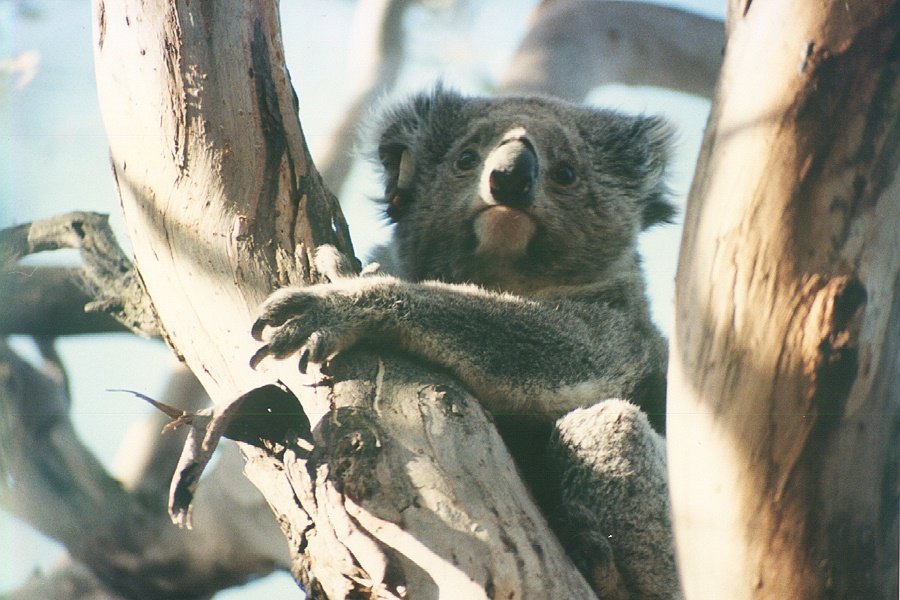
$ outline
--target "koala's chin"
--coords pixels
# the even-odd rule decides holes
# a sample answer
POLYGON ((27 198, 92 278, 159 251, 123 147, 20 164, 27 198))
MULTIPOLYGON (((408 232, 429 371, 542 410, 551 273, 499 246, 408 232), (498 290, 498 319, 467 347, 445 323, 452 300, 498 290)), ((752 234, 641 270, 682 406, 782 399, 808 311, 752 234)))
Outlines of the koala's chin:
POLYGON ((478 214, 474 222, 474 230, 478 244, 474 254, 487 259, 495 258, 507 260, 514 260, 524 256, 528 246, 534 235, 536 228, 534 221, 523 211, 505 206, 490 206, 478 214))

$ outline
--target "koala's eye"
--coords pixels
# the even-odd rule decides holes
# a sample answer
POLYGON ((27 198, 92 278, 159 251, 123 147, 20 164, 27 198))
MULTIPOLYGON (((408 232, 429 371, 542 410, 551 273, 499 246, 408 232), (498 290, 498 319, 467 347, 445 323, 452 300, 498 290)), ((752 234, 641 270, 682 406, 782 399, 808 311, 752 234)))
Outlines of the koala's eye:
POLYGON ((470 171, 476 168, 480 162, 480 158, 477 152, 470 149, 466 149, 459 154, 455 162, 455 167, 462 171, 470 171))
POLYGON ((560 162, 551 169, 549 175, 553 181, 560 185, 567 186, 573 184, 576 180, 577 177, 574 169, 571 164, 564 162, 560 162))

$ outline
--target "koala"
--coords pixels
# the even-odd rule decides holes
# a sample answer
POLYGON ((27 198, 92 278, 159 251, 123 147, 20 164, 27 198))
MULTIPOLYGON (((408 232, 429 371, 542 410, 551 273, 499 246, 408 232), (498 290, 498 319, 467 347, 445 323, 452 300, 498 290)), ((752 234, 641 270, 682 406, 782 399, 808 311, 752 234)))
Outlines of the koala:
POLYGON ((469 98, 439 87, 388 110, 378 123, 377 156, 383 166, 386 214, 395 225, 391 246, 380 251, 394 274, 333 278, 330 283, 278 290, 263 304, 251 334, 264 343, 250 363, 269 357, 284 358, 299 351, 302 365, 325 362, 359 343, 400 350, 445 368, 466 385, 491 413, 530 490, 571 557, 602 597, 670 598, 679 596, 673 554, 663 446, 667 345, 651 319, 636 241, 642 229, 672 220, 675 210, 668 200, 664 179, 672 131, 661 118, 629 116, 541 97, 469 98))

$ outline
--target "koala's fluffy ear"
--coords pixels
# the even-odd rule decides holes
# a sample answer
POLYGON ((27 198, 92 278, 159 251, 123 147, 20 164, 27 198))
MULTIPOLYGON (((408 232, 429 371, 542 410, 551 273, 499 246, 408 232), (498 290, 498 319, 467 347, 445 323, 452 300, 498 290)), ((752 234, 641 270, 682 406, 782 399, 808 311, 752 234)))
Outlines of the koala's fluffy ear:
POLYGON ((436 147, 451 137, 444 122, 455 122, 465 101, 461 96, 438 85, 432 92, 419 94, 387 111, 381 118, 378 157, 383 166, 385 191, 384 200, 388 217, 393 221, 399 220, 414 201, 417 180, 421 175, 422 166, 440 160, 440 149, 436 147))
POLYGON ((396 145, 384 146, 379 146, 379 155, 384 168, 385 186, 384 198, 385 210, 388 217, 394 222, 398 221, 414 200, 415 157, 410 147, 397 144, 396 145))
POLYGON ((640 187, 642 200, 642 229, 646 229, 654 225, 672 222, 677 212, 677 208, 668 201, 669 190, 665 182, 666 169, 669 162, 674 134, 674 129, 665 119, 655 116, 647 117, 641 116, 635 118, 632 124, 630 135, 636 153, 634 165, 634 177, 641 183, 640 187))

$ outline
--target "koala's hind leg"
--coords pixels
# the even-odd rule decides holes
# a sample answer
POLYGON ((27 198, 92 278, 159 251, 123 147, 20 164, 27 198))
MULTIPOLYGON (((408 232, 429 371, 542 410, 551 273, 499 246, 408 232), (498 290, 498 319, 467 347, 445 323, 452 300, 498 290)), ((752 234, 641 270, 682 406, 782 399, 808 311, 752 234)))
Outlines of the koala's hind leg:
POLYGON ((553 466, 561 476, 557 531, 567 551, 598 592, 618 583, 607 580, 618 571, 631 598, 654 600, 681 598, 675 563, 668 490, 664 441, 650 426, 644 413, 636 406, 622 400, 606 400, 591 407, 573 410, 558 420, 550 442, 553 466), (610 568, 610 556, 617 569, 610 568))

